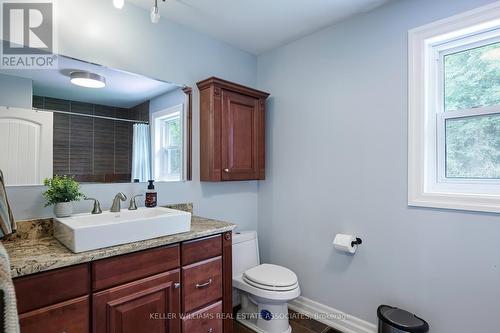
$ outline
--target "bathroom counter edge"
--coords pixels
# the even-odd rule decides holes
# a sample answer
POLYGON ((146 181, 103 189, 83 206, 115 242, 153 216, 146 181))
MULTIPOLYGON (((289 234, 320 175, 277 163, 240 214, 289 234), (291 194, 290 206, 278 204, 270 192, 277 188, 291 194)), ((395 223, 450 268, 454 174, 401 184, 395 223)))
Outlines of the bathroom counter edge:
POLYGON ((70 266, 139 251, 199 238, 231 231, 237 226, 231 223, 196 216, 192 216, 191 230, 188 232, 151 239, 99 249, 78 253, 73 253, 52 236, 35 239, 23 239, 4 241, 2 243, 6 249, 10 257, 11 269, 11 274, 13 278, 70 266))

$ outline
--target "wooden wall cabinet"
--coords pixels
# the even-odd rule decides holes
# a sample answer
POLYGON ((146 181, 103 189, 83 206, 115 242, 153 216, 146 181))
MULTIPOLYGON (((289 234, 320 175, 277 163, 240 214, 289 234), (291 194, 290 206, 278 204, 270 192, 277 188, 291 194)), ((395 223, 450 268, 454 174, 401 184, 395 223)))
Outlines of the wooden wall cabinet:
POLYGON ((197 83, 200 93, 200 173, 201 181, 265 180, 265 100, 270 94, 213 77, 197 83))

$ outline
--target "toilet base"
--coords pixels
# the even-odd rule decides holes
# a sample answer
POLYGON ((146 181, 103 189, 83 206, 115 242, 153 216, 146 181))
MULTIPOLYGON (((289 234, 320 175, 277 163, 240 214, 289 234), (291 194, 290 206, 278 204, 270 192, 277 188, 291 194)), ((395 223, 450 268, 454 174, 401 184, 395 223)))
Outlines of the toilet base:
POLYGON ((259 298, 243 293, 241 296, 241 310, 237 312, 236 320, 245 326, 259 333, 291 333, 291 329, 288 318, 288 307, 287 303, 270 301, 259 298))
MULTIPOLYGON (((235 319, 235 320, 242 325, 257 333, 273 333, 275 332, 265 331, 261 329, 257 326, 257 320, 252 318, 248 318, 248 319, 240 317, 239 317, 235 319)), ((285 331, 280 333, 291 333, 292 331, 291 325, 287 327, 289 328, 285 331)))

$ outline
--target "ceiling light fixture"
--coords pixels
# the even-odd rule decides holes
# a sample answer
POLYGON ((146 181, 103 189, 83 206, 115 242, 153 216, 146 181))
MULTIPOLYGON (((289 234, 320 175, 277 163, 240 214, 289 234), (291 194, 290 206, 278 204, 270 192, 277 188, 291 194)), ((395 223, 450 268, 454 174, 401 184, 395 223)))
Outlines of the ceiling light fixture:
MULTIPOLYGON (((158 0, 154 0, 154 4, 151 10, 150 14, 151 22, 155 24, 159 22, 161 16, 160 15, 158 4, 158 0)), ((166 1, 164 0, 163 0, 164 2, 166 1)))
POLYGON ((125 1, 126 0, 113 0, 113 3, 114 7, 118 9, 122 9, 124 7, 125 1))
POLYGON ((101 75, 89 72, 81 71, 78 71, 70 73, 70 82, 75 85, 87 88, 104 88, 106 85, 106 81, 105 77, 101 76, 101 75))

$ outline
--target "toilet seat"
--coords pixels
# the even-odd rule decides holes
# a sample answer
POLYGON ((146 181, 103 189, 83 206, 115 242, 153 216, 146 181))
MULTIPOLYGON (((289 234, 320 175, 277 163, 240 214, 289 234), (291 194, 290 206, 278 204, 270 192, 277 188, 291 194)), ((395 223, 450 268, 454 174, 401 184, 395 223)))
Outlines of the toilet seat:
POLYGON ((298 287, 298 280, 296 275, 293 271, 281 266, 269 264, 261 264, 244 272, 242 278, 245 282, 257 288, 265 290, 283 292, 294 290, 298 287))
POLYGON ((237 276, 233 276, 233 287, 249 294, 253 297, 255 296, 267 299, 267 300, 275 302, 287 302, 300 296, 300 287, 298 282, 296 287, 288 291, 281 291, 267 290, 253 285, 244 280, 243 276, 242 274, 237 276))

